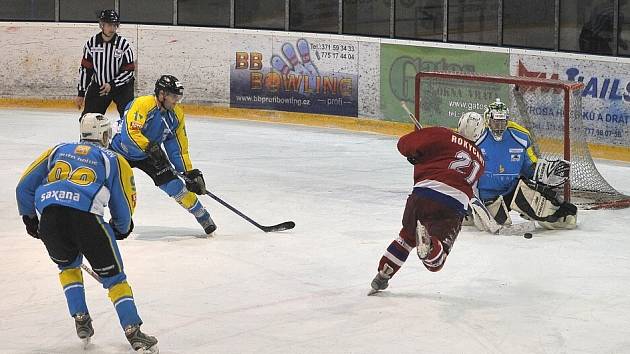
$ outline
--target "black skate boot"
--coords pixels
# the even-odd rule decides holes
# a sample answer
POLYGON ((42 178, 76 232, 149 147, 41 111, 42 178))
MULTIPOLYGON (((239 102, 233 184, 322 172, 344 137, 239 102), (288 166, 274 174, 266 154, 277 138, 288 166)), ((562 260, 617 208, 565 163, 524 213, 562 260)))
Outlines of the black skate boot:
POLYGON ((378 272, 376 276, 371 283, 371 287, 372 289, 368 292, 368 296, 375 294, 378 292, 387 288, 389 284, 388 283, 389 279, 391 279, 391 274, 393 274, 393 270, 388 264, 384 264, 383 269, 378 272))
POLYGON ((202 227, 203 227, 204 231, 207 235, 211 235, 217 228, 216 224, 214 222, 207 211, 205 211, 201 216, 197 218, 197 220, 202 227))
POLYGON ((128 340, 134 351, 142 353, 146 353, 155 354, 159 353, 159 349, 157 345, 158 341, 155 337, 147 335, 140 330, 140 325, 130 325, 125 328, 125 335, 128 340))
POLYGON ((77 335, 83 342, 85 347, 90 344, 90 340, 94 333, 92 322, 90 315, 88 314, 79 313, 74 316, 77 335))

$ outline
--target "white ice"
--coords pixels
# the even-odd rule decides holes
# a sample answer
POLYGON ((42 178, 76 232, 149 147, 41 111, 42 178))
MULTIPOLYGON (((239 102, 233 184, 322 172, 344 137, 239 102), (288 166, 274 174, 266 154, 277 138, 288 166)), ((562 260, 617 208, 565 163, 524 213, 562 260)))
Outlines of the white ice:
MULTIPOLYGON (((157 336, 162 353, 630 353, 630 211, 580 211, 578 229, 571 231, 537 231, 530 240, 515 236, 495 236, 464 227, 442 272, 428 273, 412 252, 402 270, 390 281, 390 287, 378 296, 366 297, 380 257, 399 230, 402 211, 412 181, 410 164, 396 152, 396 138, 380 135, 286 125, 189 117, 187 121, 192 163, 203 171, 209 189, 265 226, 293 219, 298 226, 291 231, 266 235, 208 197, 201 198, 218 224, 217 236, 207 239, 193 217, 155 187, 147 176, 136 169, 138 193, 134 235, 119 243, 145 332, 157 336)), ((0 171, 0 353, 83 353, 82 344, 75 334, 73 319, 69 317, 56 269, 41 242, 28 236, 17 213, 14 188, 24 168, 44 150, 61 141, 75 141, 78 136, 77 112, 0 110, 0 160, 4 169, 0 171)), ((96 332, 88 353, 128 353, 129 349, 105 290, 85 273, 87 299, 96 332)), ((630 164, 598 161, 597 166, 610 183, 625 193, 630 193, 630 164)))

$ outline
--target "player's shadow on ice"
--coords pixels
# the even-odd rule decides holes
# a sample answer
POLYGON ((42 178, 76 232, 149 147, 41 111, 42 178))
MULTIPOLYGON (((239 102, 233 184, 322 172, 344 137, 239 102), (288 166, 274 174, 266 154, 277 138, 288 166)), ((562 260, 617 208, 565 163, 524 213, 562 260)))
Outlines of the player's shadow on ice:
POLYGON ((195 228, 174 227, 162 226, 139 226, 134 228, 130 238, 137 240, 148 241, 176 241, 194 238, 209 238, 201 229, 195 228))

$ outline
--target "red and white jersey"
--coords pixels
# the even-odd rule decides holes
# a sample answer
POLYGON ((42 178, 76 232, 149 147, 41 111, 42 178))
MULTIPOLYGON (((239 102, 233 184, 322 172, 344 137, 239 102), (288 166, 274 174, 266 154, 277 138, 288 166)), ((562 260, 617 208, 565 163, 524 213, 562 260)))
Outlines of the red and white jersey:
POLYGON ((470 198, 473 196, 473 186, 483 173, 485 163, 480 150, 474 143, 451 129, 440 127, 428 127, 408 134, 400 138, 397 146, 400 153, 406 157, 414 156, 418 162, 414 165, 414 190, 418 188, 429 189, 449 196, 460 202, 466 209, 470 198))

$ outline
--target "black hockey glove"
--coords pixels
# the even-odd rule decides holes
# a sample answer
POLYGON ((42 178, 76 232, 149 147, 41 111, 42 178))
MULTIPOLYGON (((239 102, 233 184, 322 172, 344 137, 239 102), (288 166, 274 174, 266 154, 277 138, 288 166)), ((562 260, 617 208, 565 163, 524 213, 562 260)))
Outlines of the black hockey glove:
POLYGON ((151 163, 156 169, 160 170, 168 166, 169 162, 167 157, 165 153, 161 148, 160 144, 154 143, 150 143, 147 148, 146 153, 148 154, 148 158, 151 163))
POLYGON ((114 227, 111 218, 110 221, 110 225, 111 225, 115 235, 116 240, 123 240, 127 238, 133 230, 134 226, 133 220, 130 221, 130 225, 129 230, 125 233, 120 232, 114 227))
POLYGON ((32 217, 23 214, 22 219, 26 227, 27 234, 37 239, 39 239, 40 238, 38 234, 39 219, 38 218, 36 214, 32 217))
POLYGON ((419 152, 416 152, 416 153, 410 156, 407 156, 407 160, 413 165, 416 165, 420 160, 422 156, 419 152))
POLYGON ((185 178, 186 188, 190 191, 198 195, 202 195, 206 193, 205 182, 201 171, 197 169, 193 169, 184 173, 185 178))

